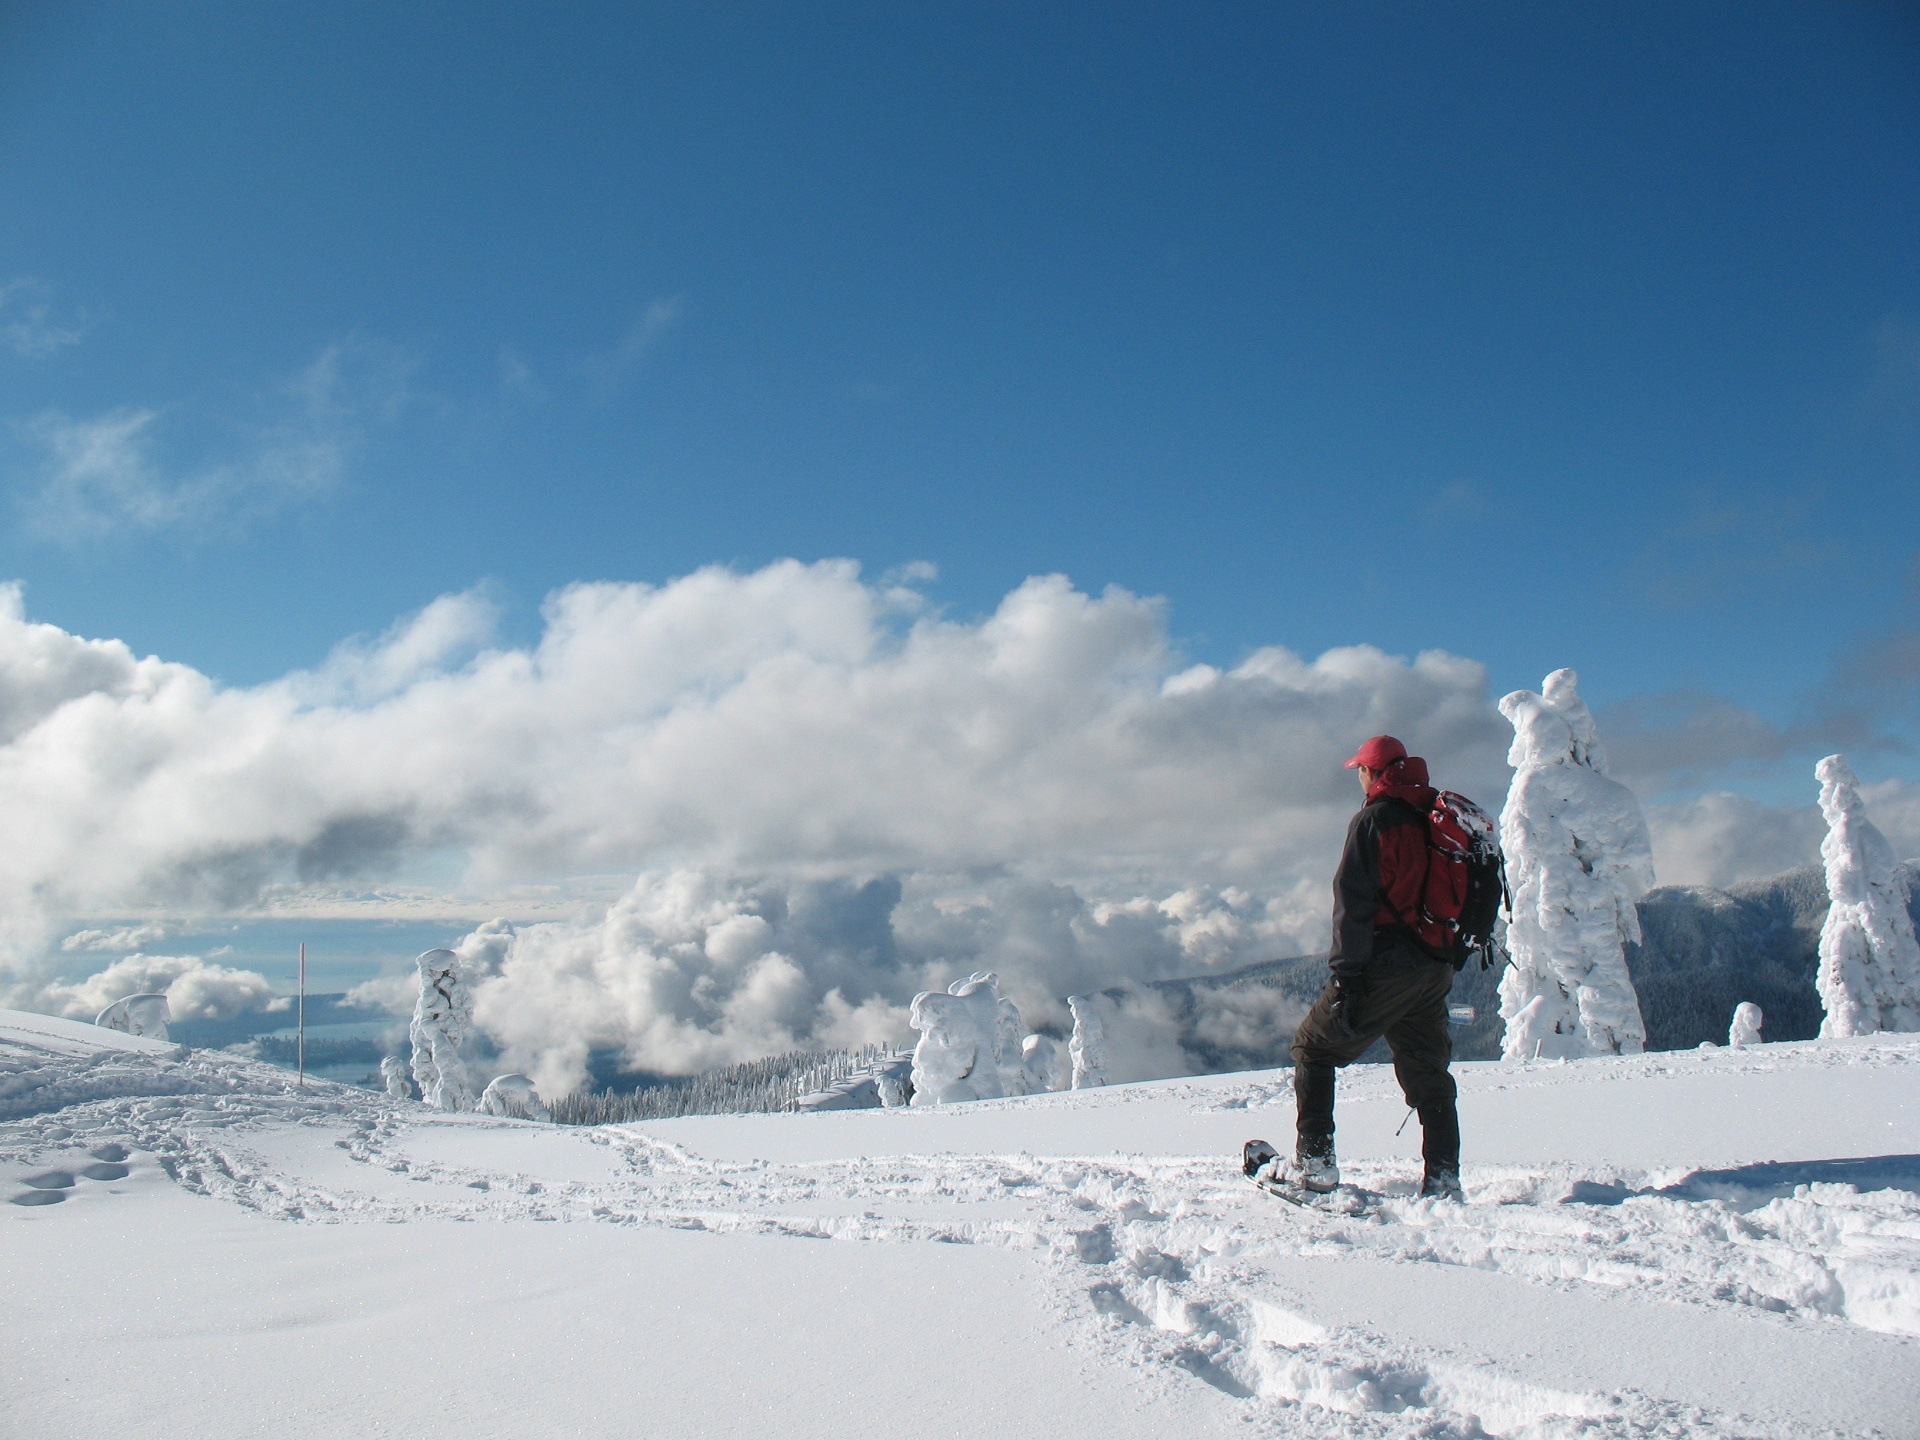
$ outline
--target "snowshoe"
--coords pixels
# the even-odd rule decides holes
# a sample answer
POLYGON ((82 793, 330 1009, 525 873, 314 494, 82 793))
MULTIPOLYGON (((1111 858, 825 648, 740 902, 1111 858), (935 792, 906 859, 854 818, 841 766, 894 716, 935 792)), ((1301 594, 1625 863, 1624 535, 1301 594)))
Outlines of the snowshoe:
POLYGON ((1318 1167, 1297 1158, 1290 1160, 1264 1140, 1248 1141, 1243 1150, 1243 1171, 1252 1183, 1264 1191, 1301 1207, 1346 1215, 1359 1215, 1368 1212, 1379 1197, 1352 1187, 1341 1187, 1331 1157, 1319 1157, 1318 1167), (1301 1182, 1307 1172, 1324 1185, 1330 1175, 1332 1182, 1323 1189, 1311 1187, 1301 1182))

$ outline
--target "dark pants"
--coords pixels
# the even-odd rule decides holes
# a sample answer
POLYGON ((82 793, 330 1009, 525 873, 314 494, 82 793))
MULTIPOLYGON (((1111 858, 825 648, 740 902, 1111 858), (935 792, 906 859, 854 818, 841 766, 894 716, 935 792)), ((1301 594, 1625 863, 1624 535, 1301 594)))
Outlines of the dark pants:
POLYGON ((1408 1105, 1417 1111, 1423 1128, 1423 1156, 1428 1170, 1458 1170, 1460 1143, 1455 1083, 1448 1070, 1452 1050, 1446 1001, 1455 974, 1450 967, 1396 946, 1377 954, 1363 970, 1363 989, 1349 1012, 1353 1035, 1344 1034, 1334 1016, 1336 989, 1330 982, 1299 1027, 1292 1045, 1300 1152, 1332 1154, 1334 1128, 1335 1070, 1353 1062, 1383 1034, 1391 1050, 1396 1075, 1408 1105))

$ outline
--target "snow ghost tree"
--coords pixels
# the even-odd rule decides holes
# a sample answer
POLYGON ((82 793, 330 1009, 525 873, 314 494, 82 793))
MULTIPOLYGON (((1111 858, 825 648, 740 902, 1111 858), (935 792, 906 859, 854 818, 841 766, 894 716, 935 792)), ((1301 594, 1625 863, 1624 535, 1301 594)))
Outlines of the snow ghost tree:
POLYGON ((1503 1052, 1506 1059, 1640 1053, 1646 1031, 1626 962, 1624 944, 1641 940, 1636 903, 1654 883, 1651 841, 1644 817, 1633 793, 1609 776, 1591 713, 1578 694, 1576 672, 1563 668, 1546 677, 1542 694, 1519 690, 1502 699, 1499 707, 1516 731, 1508 759, 1516 771, 1501 819, 1501 839, 1513 893, 1508 939, 1513 963, 1500 984, 1500 1012, 1505 1024, 1503 1052))
POLYGON ((924 992, 913 998, 908 1022, 921 1036, 913 1051, 911 1104, 916 1107, 1004 1096, 1002 1040, 1002 1000, 997 991, 997 977, 989 972, 977 972, 965 980, 953 982, 947 993, 924 992))
POLYGON ((147 993, 126 996, 102 1010, 94 1023, 98 1026, 136 1036, 164 1041, 169 1039, 168 1026, 171 1019, 168 997, 163 993, 147 993))
POLYGON ((1741 1002, 1735 1009, 1731 1022, 1728 1042, 1729 1048, 1738 1049, 1762 1043, 1763 1012, 1760 1006, 1752 1002, 1741 1002))
POLYGON ((1038 1094, 1050 1093, 1062 1088, 1062 1065, 1059 1045, 1051 1038, 1037 1033, 1026 1036, 1022 1047, 1025 1093, 1038 1094))
POLYGON ((413 1092, 407 1077, 407 1065, 398 1056, 390 1055, 381 1059, 380 1072, 386 1094, 391 1098, 409 1100, 413 1098, 413 1092))
POLYGON ((1816 984, 1826 1013, 1820 1033, 1822 1038, 1920 1030, 1920 950, 1906 901, 1906 887, 1890 844, 1867 817, 1858 793, 1858 781, 1842 755, 1832 755, 1819 762, 1815 772, 1821 783, 1820 805, 1829 827, 1822 848, 1830 905, 1821 933, 1816 984))
POLYGON ((1071 1065, 1071 1086, 1075 1090, 1103 1086, 1107 1080, 1107 1058, 1103 1025, 1094 1009, 1092 997, 1070 996, 1067 1001, 1074 1023, 1068 1046, 1071 1065))
POLYGON ((883 1068, 875 1076, 876 1089, 882 1106, 886 1108, 895 1108, 909 1105, 913 1091, 909 1074, 902 1074, 895 1070, 883 1068))
POLYGON ((482 1114, 539 1121, 550 1121, 552 1116, 542 1101, 532 1080, 524 1074, 506 1074, 494 1078, 483 1091, 477 1109, 482 1114))
POLYGON ((1013 1096, 1031 1093, 1033 1089, 1025 1062, 1024 1044, 1026 1035, 1023 1019, 1016 1004, 1008 997, 1000 997, 997 1004, 995 1046, 994 1052, 1000 1069, 1003 1090, 1006 1095, 1013 1096))
POLYGON ((472 1003, 458 955, 448 949, 433 949, 418 956, 420 989, 410 1029, 412 1071, 424 1103, 446 1111, 470 1111, 475 1103, 459 1049, 472 1025, 472 1003))

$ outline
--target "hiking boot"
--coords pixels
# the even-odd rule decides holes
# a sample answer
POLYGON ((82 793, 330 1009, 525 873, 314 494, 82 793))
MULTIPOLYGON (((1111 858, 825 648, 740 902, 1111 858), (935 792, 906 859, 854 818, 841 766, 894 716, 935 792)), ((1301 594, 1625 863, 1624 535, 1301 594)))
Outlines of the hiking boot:
POLYGON ((1340 1182, 1340 1176, 1332 1148, 1317 1152, 1297 1150, 1293 1159, 1280 1167, 1280 1177, 1304 1190, 1315 1193, 1328 1193, 1336 1189, 1340 1182))
POLYGON ((1420 1198, 1446 1199, 1459 1203, 1465 1203, 1465 1198, 1457 1170, 1449 1168, 1438 1168, 1426 1171, 1420 1192, 1420 1198))

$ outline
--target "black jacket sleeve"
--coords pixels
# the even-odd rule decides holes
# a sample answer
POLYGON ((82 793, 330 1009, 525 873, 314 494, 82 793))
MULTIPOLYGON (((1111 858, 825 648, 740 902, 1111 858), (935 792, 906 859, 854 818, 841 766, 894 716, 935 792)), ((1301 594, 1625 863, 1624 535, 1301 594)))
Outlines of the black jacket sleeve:
POLYGON ((1356 976, 1373 956, 1375 923, 1380 909, 1380 853, 1376 807, 1367 805, 1354 815, 1333 882, 1334 897, 1330 968, 1336 980, 1356 976))

